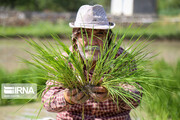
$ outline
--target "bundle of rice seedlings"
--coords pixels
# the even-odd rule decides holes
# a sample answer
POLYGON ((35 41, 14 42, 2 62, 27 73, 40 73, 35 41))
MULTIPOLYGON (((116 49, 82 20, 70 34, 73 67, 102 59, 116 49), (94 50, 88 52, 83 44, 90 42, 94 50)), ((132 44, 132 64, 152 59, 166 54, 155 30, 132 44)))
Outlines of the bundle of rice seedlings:
MULTIPOLYGON (((146 57, 150 52, 146 48, 151 43, 147 40, 139 41, 140 37, 132 44, 131 44, 129 48, 123 51, 123 52, 120 56, 116 57, 117 53, 125 38, 126 34, 124 34, 119 40, 116 35, 110 44, 108 44, 107 37, 104 41, 103 47, 101 49, 101 55, 99 56, 95 66, 93 74, 91 79, 89 79, 89 74, 93 64, 93 56, 90 58, 86 58, 82 59, 82 58, 78 51, 70 51, 68 47, 60 41, 60 40, 57 36, 53 35, 52 36, 56 42, 56 44, 51 44, 53 43, 48 42, 48 46, 41 41, 41 45, 36 42, 32 40, 27 40, 31 47, 34 49, 35 53, 28 53, 32 56, 33 62, 27 60, 23 60, 27 63, 30 63, 48 74, 44 75, 44 80, 53 80, 59 82, 65 88, 71 89, 76 88, 81 90, 85 92, 88 97, 91 92, 90 87, 99 85, 105 87, 108 91, 109 95, 114 101, 118 103, 119 98, 123 99, 129 106, 133 108, 131 104, 130 100, 137 100, 137 96, 140 100, 142 96, 133 93, 128 91, 129 90, 124 89, 123 84, 128 84, 134 86, 134 89, 136 89, 142 94, 151 94, 140 84, 148 85, 152 85, 151 82, 152 78, 148 76, 146 67, 150 57, 146 57), (66 56, 62 53, 64 52, 68 55, 66 56), (85 73, 84 68, 86 68, 86 76, 85 73)), ((92 47, 93 37, 93 32, 92 30, 91 40, 88 47, 92 47)), ((84 56, 85 54, 85 44, 82 45, 83 51, 84 56)), ((95 50, 91 52, 94 54, 95 50)), ((130 41, 134 38, 132 37, 130 41)))

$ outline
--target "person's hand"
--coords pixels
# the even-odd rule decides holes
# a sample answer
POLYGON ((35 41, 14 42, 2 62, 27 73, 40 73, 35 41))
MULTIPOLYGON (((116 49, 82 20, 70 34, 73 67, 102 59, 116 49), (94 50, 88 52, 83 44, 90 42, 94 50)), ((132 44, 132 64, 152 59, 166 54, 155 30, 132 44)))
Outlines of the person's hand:
POLYGON ((91 86, 90 89, 90 96, 96 100, 100 102, 102 102, 108 99, 109 97, 107 89, 101 86, 91 86))
POLYGON ((86 102, 86 99, 87 101, 89 97, 86 95, 85 94, 85 93, 77 89, 71 89, 73 90, 66 89, 64 92, 64 96, 66 101, 71 104, 82 104, 86 102))

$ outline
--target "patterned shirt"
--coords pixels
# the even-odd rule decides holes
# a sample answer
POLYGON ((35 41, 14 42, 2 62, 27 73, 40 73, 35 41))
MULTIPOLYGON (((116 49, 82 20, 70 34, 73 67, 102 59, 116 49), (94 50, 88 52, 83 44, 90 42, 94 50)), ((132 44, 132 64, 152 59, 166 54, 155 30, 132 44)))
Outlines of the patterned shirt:
MULTIPOLYGON (((50 112, 57 112, 57 120, 82 120, 82 116, 83 116, 85 120, 131 120, 129 115, 130 111, 132 108, 128 105, 121 99, 120 99, 118 104, 111 99, 110 98, 102 102, 98 102, 91 98, 88 100, 83 104, 74 104, 72 105, 67 102, 66 101, 64 97, 63 93, 65 89, 57 82, 52 80, 50 80, 46 82, 47 88, 44 92, 42 96, 42 101, 46 110, 50 112), (53 87, 52 86, 50 86, 55 84, 57 86, 53 87)), ((126 90, 132 92, 136 94, 140 95, 140 93, 134 86, 126 84, 119 84, 126 90)), ((132 100, 130 101, 133 106, 136 107, 137 107, 140 102, 140 100, 139 98, 135 98, 138 100, 132 100)), ((116 57, 123 53, 123 48, 120 48, 118 53, 117 53, 116 57)))

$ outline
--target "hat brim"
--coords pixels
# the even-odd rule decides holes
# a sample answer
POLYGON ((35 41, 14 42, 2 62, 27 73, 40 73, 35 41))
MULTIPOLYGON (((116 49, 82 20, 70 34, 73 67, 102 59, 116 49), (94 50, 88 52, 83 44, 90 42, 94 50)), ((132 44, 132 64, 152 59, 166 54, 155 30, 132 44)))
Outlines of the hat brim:
POLYGON ((109 22, 109 25, 105 25, 93 24, 88 24, 78 25, 74 25, 74 23, 72 22, 68 24, 70 25, 69 26, 72 28, 83 28, 96 29, 111 29, 115 27, 115 23, 109 22))

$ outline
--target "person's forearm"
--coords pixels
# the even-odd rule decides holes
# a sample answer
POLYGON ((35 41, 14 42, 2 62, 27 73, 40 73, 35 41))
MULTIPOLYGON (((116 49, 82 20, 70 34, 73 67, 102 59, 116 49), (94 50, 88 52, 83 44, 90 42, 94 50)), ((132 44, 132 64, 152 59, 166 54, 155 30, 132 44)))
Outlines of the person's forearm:
POLYGON ((63 111, 68 109, 69 105, 66 101, 64 97, 64 89, 61 88, 63 87, 47 87, 45 91, 43 92, 42 97, 42 102, 43 104, 45 109, 50 112, 58 112, 63 111))

